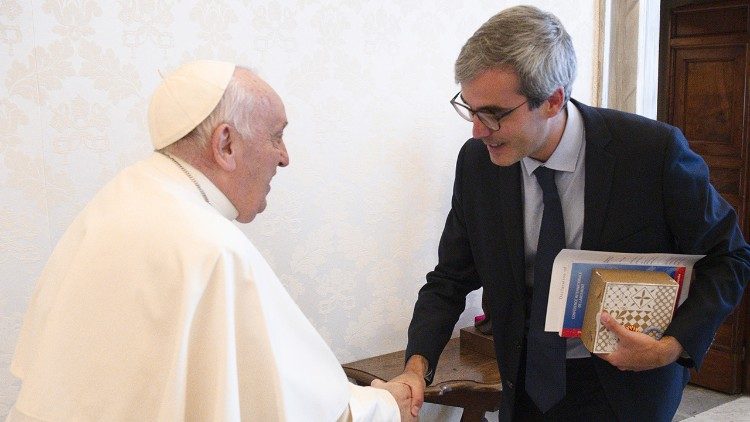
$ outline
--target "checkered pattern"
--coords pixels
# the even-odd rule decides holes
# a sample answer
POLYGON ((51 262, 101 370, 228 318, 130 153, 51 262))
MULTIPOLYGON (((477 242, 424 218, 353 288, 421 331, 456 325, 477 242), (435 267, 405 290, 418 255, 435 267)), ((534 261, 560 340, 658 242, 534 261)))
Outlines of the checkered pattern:
MULTIPOLYGON (((630 330, 647 334, 657 339, 661 338, 664 331, 671 321, 677 294, 678 285, 655 285, 606 282, 601 309, 608 311, 615 320, 630 330)), ((594 342, 594 353, 608 353, 614 350, 619 339, 597 321, 597 333, 594 342)))

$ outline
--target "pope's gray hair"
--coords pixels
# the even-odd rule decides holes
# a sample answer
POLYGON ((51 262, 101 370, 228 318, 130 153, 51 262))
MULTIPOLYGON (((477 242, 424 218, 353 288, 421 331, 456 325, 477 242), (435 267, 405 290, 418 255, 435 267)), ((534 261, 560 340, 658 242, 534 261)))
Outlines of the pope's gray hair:
POLYGON ((219 102, 211 113, 189 133, 174 143, 164 148, 163 151, 170 152, 175 149, 187 149, 194 153, 199 153, 205 149, 215 128, 224 123, 231 124, 243 137, 250 137, 253 133, 253 127, 250 117, 255 102, 257 93, 253 90, 243 86, 238 80, 237 75, 238 70, 253 72, 249 69, 241 66, 237 66, 219 102))
POLYGON ((481 26, 463 46, 455 64, 455 81, 460 84, 470 81, 486 70, 507 68, 516 72, 520 80, 520 94, 528 98, 529 108, 535 108, 542 104, 558 87, 563 86, 565 103, 570 98, 572 86, 576 76, 576 57, 571 38, 557 17, 532 6, 516 6, 502 11, 491 18, 481 26))

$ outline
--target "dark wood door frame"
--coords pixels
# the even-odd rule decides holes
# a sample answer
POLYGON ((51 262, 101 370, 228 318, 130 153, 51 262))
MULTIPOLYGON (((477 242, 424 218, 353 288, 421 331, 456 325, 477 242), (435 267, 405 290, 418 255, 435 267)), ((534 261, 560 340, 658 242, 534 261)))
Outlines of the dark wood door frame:
MULTIPOLYGON (((750 0, 662 0, 660 18, 659 63, 657 111, 657 119, 681 127, 695 150, 703 155, 710 167, 712 181, 738 211, 741 225, 746 239, 750 239, 750 188, 747 181, 750 174, 748 137, 750 122, 750 47, 750 0), (728 95, 732 101, 724 109, 729 111, 717 117, 736 129, 729 136, 741 136, 740 156, 727 156, 733 145, 723 145, 719 142, 704 142, 700 140, 695 144, 688 132, 707 116, 698 116, 692 121, 680 112, 697 109, 688 105, 689 91, 700 85, 694 83, 698 76, 709 76, 713 65, 718 72, 730 70, 715 77, 737 82, 728 95), (735 178, 740 170, 739 181, 725 176, 733 172, 735 178), (689 66, 701 69, 690 76, 689 66), (741 162, 741 169, 733 169, 738 163, 741 162), (693 85, 687 84, 692 76, 693 85), (724 168, 729 161, 734 163, 724 168)), ((700 373, 693 375, 693 383, 731 393, 750 391, 750 293, 747 289, 742 303, 721 327, 700 373)), ((708 91, 712 81, 707 81, 708 91)))

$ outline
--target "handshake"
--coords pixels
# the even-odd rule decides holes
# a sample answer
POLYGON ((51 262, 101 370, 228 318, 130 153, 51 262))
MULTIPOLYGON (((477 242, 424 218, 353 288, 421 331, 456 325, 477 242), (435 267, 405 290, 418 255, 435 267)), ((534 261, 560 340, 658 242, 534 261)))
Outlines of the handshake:
POLYGON ((420 410, 424 400, 424 391, 426 387, 425 381, 423 375, 426 371, 427 367, 427 361, 421 356, 416 355, 411 357, 407 363, 403 373, 387 382, 377 379, 372 381, 371 386, 375 388, 385 389, 391 393, 395 399, 400 411, 401 421, 416 421, 420 410))

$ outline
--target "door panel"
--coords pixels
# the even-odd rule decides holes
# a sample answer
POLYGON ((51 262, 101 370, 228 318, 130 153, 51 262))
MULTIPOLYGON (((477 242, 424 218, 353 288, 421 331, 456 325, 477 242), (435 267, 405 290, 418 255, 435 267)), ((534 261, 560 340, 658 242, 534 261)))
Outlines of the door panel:
POLYGON ((675 58, 675 82, 674 107, 672 115, 673 124, 681 128, 690 142, 692 148, 701 154, 711 156, 735 156, 742 146, 744 89, 745 47, 741 45, 716 48, 676 48, 674 52, 675 58))

